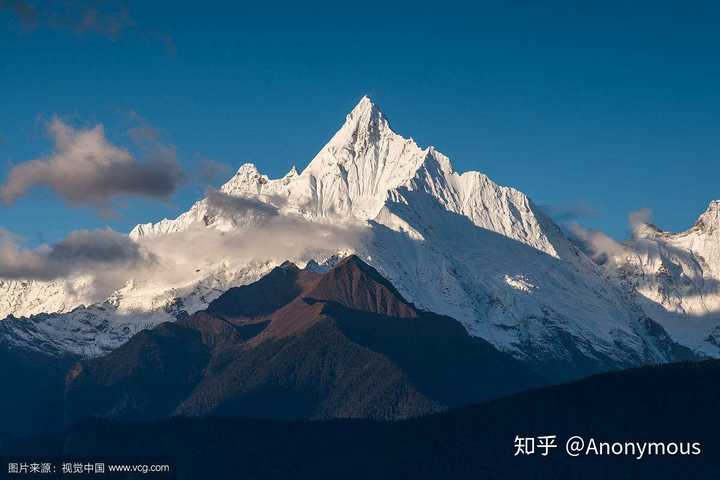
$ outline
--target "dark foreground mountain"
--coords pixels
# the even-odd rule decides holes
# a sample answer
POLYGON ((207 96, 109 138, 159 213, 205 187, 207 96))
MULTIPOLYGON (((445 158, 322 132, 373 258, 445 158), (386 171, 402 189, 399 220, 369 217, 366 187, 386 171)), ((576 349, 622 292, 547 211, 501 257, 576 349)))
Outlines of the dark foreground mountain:
POLYGON ((5 435, 17 435, 41 432, 57 431, 64 428, 62 414, 64 375, 73 360, 68 358, 51 356, 18 348, 0 342, 0 439, 5 435))
MULTIPOLYGON (((85 421, 65 433, 5 445, 3 454, 148 456, 157 455, 173 457, 179 478, 321 479, 326 478, 389 479, 631 479, 699 479, 720 478, 720 443, 716 435, 720 428, 717 406, 720 402, 720 360, 674 364, 606 374, 559 386, 547 387, 491 402, 419 418, 394 422, 347 420, 292 422, 230 418, 174 419, 148 423, 116 423, 106 420, 85 421), (639 454, 571 457, 565 453, 565 441, 575 434, 584 437, 587 446, 591 438, 598 442, 628 442, 699 443, 699 455, 660 455, 661 447, 637 460, 639 454), (514 455, 515 438, 555 434, 557 447, 549 450, 548 456, 541 456, 539 447, 532 456, 514 455)), ((693 451, 692 447, 680 447, 677 451, 693 451)))
POLYGON ((543 383, 542 379, 522 363, 501 352, 482 339, 468 335, 460 323, 450 318, 419 310, 405 300, 389 282, 354 255, 324 274, 300 269, 287 262, 254 284, 229 290, 202 312, 140 333, 109 355, 77 364, 68 375, 65 399, 65 417, 68 424, 89 416, 128 420, 151 420, 177 415, 263 417, 281 419, 356 418, 391 419, 411 417, 497 397, 543 383))

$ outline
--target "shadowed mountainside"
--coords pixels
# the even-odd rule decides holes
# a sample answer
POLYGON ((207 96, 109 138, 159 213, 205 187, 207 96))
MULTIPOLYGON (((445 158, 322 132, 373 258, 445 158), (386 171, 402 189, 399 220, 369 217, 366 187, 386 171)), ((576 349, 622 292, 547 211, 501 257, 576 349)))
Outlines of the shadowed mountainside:
POLYGON ((543 383, 543 379, 524 364, 503 353, 484 340, 469 336, 461 324, 453 319, 416 309, 379 273, 353 255, 325 274, 302 270, 287 262, 254 284, 231 289, 212 303, 206 311, 141 333, 105 357, 77 363, 68 377, 65 399, 65 418, 68 423, 92 416, 129 420, 150 420, 177 415, 200 416, 212 415, 299 419, 336 417, 390 419, 411 417, 497 397, 543 383))

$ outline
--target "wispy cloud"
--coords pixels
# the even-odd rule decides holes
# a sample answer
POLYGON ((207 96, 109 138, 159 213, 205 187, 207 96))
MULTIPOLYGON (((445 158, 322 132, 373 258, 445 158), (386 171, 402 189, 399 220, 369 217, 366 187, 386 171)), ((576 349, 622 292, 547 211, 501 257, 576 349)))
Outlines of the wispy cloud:
MULTIPOLYGON (((641 248, 645 248, 645 244, 641 245, 636 242, 619 242, 600 230, 583 227, 575 222, 571 222, 566 230, 570 238, 587 254, 598 264, 605 264, 608 262, 613 262, 616 257, 630 254, 634 249, 641 248)), ((649 226, 653 230, 657 228, 651 223, 652 213, 648 208, 643 208, 632 212, 628 216, 628 222, 633 238, 637 239, 638 232, 644 227, 649 226)))
POLYGON ((21 31, 29 33, 44 29, 69 32, 78 36, 93 35, 116 41, 126 34, 132 32, 147 40, 161 43, 169 55, 177 54, 177 47, 173 38, 167 33, 147 28, 138 22, 131 14, 126 1, 118 0, 0 0, 0 14, 4 13, 13 19, 21 31))
POLYGON ((591 258, 598 264, 602 265, 612 260, 615 256, 623 254, 626 250, 625 246, 600 230, 586 228, 576 223, 572 223, 569 227, 567 232, 570 239, 574 242, 591 258))
POLYGON ((48 125, 48 131, 54 143, 54 150, 51 155, 18 164, 11 169, 4 184, 0 185, 0 200, 9 205, 36 186, 47 186, 68 202, 89 205, 102 209, 109 208, 111 199, 118 196, 135 195, 159 198, 168 198, 183 181, 184 175, 177 161, 174 147, 157 142, 146 142, 142 148, 143 157, 140 161, 128 151, 112 144, 106 138, 103 126, 99 125, 89 129, 75 129, 56 117, 48 125))
POLYGON ((641 209, 637 210, 630 213, 628 219, 629 225, 631 229, 631 232, 635 232, 639 228, 646 225, 652 225, 652 211, 646 207, 641 209))
POLYGON ((583 202, 579 202, 569 205, 553 205, 547 204, 538 206, 542 210, 554 220, 559 223, 566 223, 575 222, 583 218, 589 218, 596 217, 600 214, 597 209, 583 202))
POLYGON ((136 23, 131 17, 124 2, 110 1, 101 2, 85 0, 43 0, 39 1, 21 0, 0 0, 0 9, 9 13, 17 19, 24 30, 31 31, 41 28, 47 28, 70 31, 80 35, 90 33, 102 36, 115 40, 125 31, 136 28, 136 23))
POLYGON ((212 185, 227 178, 231 170, 230 166, 228 164, 204 157, 198 158, 197 167, 195 173, 198 182, 202 185, 212 185))

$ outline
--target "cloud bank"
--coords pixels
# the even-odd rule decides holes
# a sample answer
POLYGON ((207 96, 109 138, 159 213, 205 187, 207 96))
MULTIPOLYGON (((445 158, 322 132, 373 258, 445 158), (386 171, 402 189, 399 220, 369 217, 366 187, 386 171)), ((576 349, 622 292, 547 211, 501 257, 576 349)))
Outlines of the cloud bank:
POLYGON ((31 249, 22 247, 18 239, 7 232, 0 233, 0 279, 12 280, 67 281, 66 286, 88 303, 102 302, 131 281, 140 295, 155 295, 169 290, 181 292, 202 280, 233 282, 233 275, 255 268, 259 271, 271 264, 290 260, 302 263, 312 259, 321 260, 340 251, 356 250, 371 233, 366 224, 348 225, 343 222, 315 222, 285 210, 282 197, 252 198, 231 196, 217 191, 209 191, 206 198, 207 212, 202 219, 180 231, 136 240, 111 230, 75 231, 58 243, 31 249))
POLYGON ((0 278, 12 280, 53 280, 90 272, 100 272, 118 269, 135 269, 153 262, 153 257, 125 235, 121 234, 109 229, 99 230, 79 230, 73 232, 60 242, 50 245, 43 245, 34 249, 28 249, 21 246, 17 237, 4 230, 0 230, 0 278))
POLYGON ((6 180, 0 187, 0 199, 6 204, 10 204, 36 186, 47 186, 68 202, 89 205, 100 208, 107 208, 111 199, 118 196, 135 195, 167 199, 185 179, 183 173, 176 160, 174 148, 159 144, 154 148, 145 149, 146 158, 141 161, 132 156, 128 151, 113 145, 106 138, 102 124, 90 129, 74 129, 57 117, 48 124, 48 131, 54 143, 54 152, 49 156, 21 163, 11 169, 6 180))
POLYGON ((141 245, 159 259, 160 267, 146 274, 153 276, 154 280, 171 282, 188 278, 196 274, 197 269, 224 262, 237 265, 268 262, 280 263, 286 260, 304 261, 320 258, 341 250, 353 250, 364 241, 364 236, 370 234, 369 229, 362 225, 311 221, 299 215, 283 211, 284 201, 280 196, 264 199, 232 196, 216 191, 209 191, 206 197, 207 211, 204 221, 178 232, 140 240, 141 245))
POLYGON ((206 193, 206 201, 209 211, 216 215, 232 218, 239 217, 247 217, 265 220, 261 223, 267 224, 269 220, 280 215, 280 209, 285 203, 284 198, 280 197, 269 197, 267 201, 263 201, 257 198, 247 197, 232 196, 216 190, 208 189, 206 193))

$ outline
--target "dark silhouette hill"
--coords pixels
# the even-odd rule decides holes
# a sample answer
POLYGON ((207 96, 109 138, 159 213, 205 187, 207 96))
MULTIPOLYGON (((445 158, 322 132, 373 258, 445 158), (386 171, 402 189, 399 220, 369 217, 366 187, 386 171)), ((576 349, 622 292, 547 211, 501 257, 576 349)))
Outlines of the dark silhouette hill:
POLYGON ((56 357, 25 349, 18 348, 0 343, 0 406, 0 437, 10 434, 17 435, 60 430, 64 427, 62 414, 64 374, 76 359, 65 357, 56 357))
POLYGON ((107 420, 84 421, 65 433, 8 443, 0 452, 6 454, 35 452, 50 455, 159 455, 174 458, 178 478, 349 479, 523 479, 701 479, 720 478, 720 443, 717 437, 720 421, 716 410, 720 400, 720 360, 673 364, 603 374, 566 384, 529 391, 493 401, 413 419, 389 422, 367 420, 287 421, 240 418, 177 418, 149 423, 118 423, 107 420), (575 434, 599 442, 627 442, 700 443, 699 455, 625 455, 569 457, 564 450, 566 440, 575 434), (556 446, 548 455, 514 456, 515 436, 528 437, 543 435, 557 435, 556 446))

